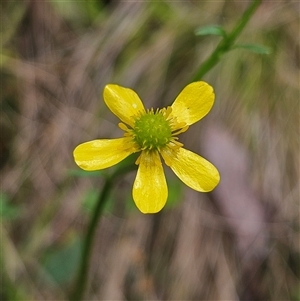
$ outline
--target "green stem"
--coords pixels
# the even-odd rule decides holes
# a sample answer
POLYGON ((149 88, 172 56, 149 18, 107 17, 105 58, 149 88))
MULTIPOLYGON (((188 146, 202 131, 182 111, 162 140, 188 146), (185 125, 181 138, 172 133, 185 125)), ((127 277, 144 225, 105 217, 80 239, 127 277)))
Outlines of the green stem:
POLYGON ((112 183, 111 179, 109 177, 105 183, 101 193, 99 197, 98 201, 88 228, 84 244, 83 246, 82 257, 77 280, 75 286, 74 293, 70 297, 70 301, 77 301, 82 300, 88 277, 89 264, 91 253, 92 248, 91 247, 93 243, 95 231, 106 203, 108 199, 109 192, 111 191, 112 183))
POLYGON ((224 37, 210 56, 206 61, 205 60, 192 78, 192 82, 199 80, 218 63, 223 55, 227 52, 231 50, 233 46, 236 39, 242 31, 256 10, 260 4, 262 0, 254 0, 244 13, 236 25, 232 32, 228 34, 224 37))
POLYGON ((87 284, 89 268, 91 253, 95 235, 96 229, 108 199, 109 194, 111 191, 116 178, 132 170, 136 169, 136 166, 133 164, 129 164, 131 165, 122 166, 117 169, 112 175, 107 178, 98 199, 96 207, 94 211, 89 225, 87 231, 85 238, 81 260, 75 285, 73 293, 70 295, 69 300, 72 301, 79 301, 83 299, 84 292, 87 284))

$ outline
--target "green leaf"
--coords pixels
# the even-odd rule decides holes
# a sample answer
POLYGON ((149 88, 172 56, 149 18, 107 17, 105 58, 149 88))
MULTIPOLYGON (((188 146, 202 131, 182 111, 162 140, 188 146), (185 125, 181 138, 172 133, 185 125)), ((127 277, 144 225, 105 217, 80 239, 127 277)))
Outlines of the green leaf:
POLYGON ((195 35, 201 35, 199 36, 208 35, 214 35, 226 37, 226 35, 227 35, 225 31, 221 26, 215 25, 210 25, 206 26, 198 28, 194 31, 195 33, 195 35))
POLYGON ((21 213, 21 208, 15 205, 10 203, 8 198, 6 194, 2 193, 0 193, 0 218, 4 219, 11 220, 15 219, 19 217, 21 213))
POLYGON ((233 49, 245 49, 253 52, 259 54, 271 54, 272 52, 271 48, 267 47, 263 45, 257 44, 237 44, 233 46, 233 49))
POLYGON ((79 263, 81 252, 81 247, 82 245, 80 239, 76 238, 69 244, 65 246, 60 249, 51 251, 44 257, 43 264, 44 268, 50 276, 52 280, 59 284, 64 284, 71 281, 77 269, 79 263))

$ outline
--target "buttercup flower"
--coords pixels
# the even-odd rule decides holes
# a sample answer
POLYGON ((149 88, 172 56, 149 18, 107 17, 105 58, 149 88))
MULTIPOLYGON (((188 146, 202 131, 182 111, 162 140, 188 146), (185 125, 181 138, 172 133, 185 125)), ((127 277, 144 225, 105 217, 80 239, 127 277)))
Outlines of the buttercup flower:
POLYGON ((204 117, 210 110, 214 101, 214 93, 212 87, 206 83, 199 81, 187 85, 178 96, 170 107, 154 110, 146 110, 138 95, 131 89, 111 84, 105 86, 103 95, 106 106, 123 122, 118 125, 124 132, 124 137, 115 139, 100 139, 86 142, 77 146, 74 151, 74 158, 77 165, 84 170, 91 171, 105 169, 118 163, 131 154, 137 152, 141 152, 136 164, 139 165, 132 192, 135 203, 142 213, 155 213, 161 210, 167 201, 168 193, 167 185, 160 156, 173 171, 186 185, 199 192, 208 192, 214 189, 219 182, 220 178, 218 171, 210 162, 198 155, 182 147, 182 143, 178 142, 177 135, 187 130, 189 126, 204 117))

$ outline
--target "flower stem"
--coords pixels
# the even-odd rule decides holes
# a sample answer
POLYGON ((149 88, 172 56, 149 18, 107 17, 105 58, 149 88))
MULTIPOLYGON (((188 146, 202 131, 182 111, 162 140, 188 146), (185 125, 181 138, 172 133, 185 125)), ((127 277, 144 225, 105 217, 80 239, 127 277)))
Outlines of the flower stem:
POLYGON ((234 45, 236 39, 242 31, 256 10, 260 4, 262 0, 254 0, 244 13, 240 19, 237 23, 235 27, 230 33, 223 37, 223 38, 218 45, 211 55, 202 63, 200 67, 192 78, 192 82, 199 80, 218 63, 223 55, 227 52, 231 50, 234 45))
POLYGON ((126 165, 122 164, 117 168, 113 174, 107 177, 104 185, 99 195, 95 210, 94 210, 88 227, 83 246, 82 255, 77 277, 74 288, 73 292, 70 294, 69 299, 71 301, 79 301, 83 299, 86 287, 88 276, 92 247, 94 240, 96 229, 108 199, 108 197, 112 189, 116 179, 120 176, 132 170, 136 169, 135 164, 130 161, 130 163, 126 165))

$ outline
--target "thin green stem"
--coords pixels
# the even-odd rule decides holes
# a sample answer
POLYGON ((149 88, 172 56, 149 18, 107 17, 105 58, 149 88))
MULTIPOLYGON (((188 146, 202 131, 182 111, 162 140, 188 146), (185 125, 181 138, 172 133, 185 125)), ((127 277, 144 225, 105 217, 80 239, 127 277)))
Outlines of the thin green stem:
POLYGON ((108 200, 108 197, 112 189, 115 182, 116 178, 132 170, 136 169, 136 167, 134 164, 132 164, 119 167, 112 175, 107 178, 99 196, 97 203, 89 224, 85 238, 80 265, 73 293, 70 295, 69 300, 72 301, 79 301, 83 299, 84 294, 88 278, 90 260, 96 229, 106 204, 108 200))
POLYGON ((86 285, 88 277, 89 263, 91 254, 95 231, 106 203, 108 199, 109 192, 111 191, 112 183, 111 179, 109 177, 105 183, 100 195, 95 209, 92 216, 87 232, 82 252, 82 257, 77 279, 75 286, 74 293, 70 297, 70 301, 77 301, 82 300, 86 285))
POLYGON ((262 0, 254 0, 244 13, 236 25, 232 32, 226 35, 220 42, 216 48, 210 56, 205 60, 192 78, 192 82, 199 80, 218 63, 223 55, 232 49, 235 41, 246 25, 260 4, 262 0))

